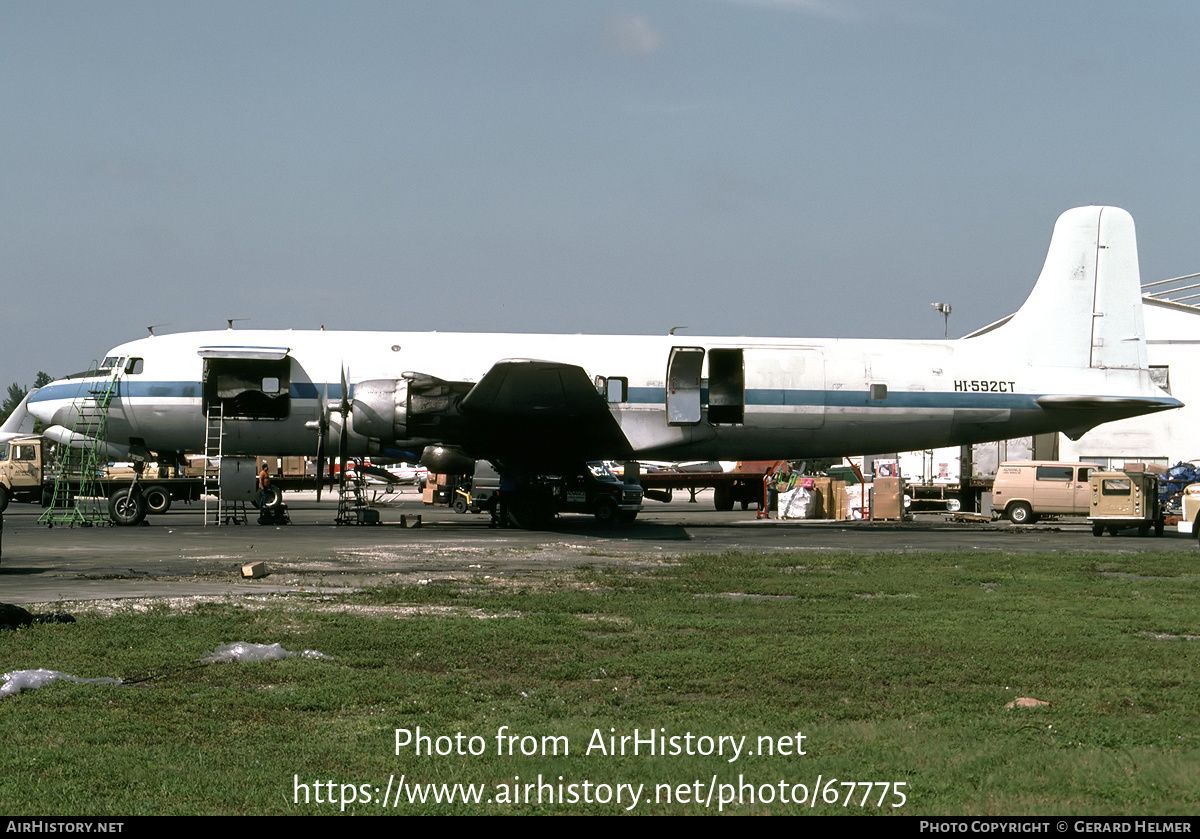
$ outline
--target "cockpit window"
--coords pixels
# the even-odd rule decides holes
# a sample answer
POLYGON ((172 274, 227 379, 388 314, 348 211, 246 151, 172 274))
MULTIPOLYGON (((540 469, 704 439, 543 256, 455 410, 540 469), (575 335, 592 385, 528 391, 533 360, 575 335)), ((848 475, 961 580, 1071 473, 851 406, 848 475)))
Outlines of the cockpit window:
POLYGON ((121 360, 119 356, 108 356, 104 360, 99 367, 104 370, 109 370, 113 369, 119 365, 121 360))
POLYGON ((130 358, 126 364, 125 371, 128 374, 139 374, 143 371, 144 361, 142 358, 130 358))

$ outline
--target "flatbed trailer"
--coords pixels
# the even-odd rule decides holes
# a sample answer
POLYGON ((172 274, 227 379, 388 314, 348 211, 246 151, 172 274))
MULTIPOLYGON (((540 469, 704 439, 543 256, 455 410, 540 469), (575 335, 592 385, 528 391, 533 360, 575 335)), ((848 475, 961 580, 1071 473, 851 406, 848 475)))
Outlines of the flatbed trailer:
POLYGON ((743 461, 730 471, 677 469, 667 470, 654 469, 641 472, 638 481, 645 491, 645 498, 665 502, 671 501, 675 490, 685 490, 693 494, 701 490, 710 488, 714 490, 714 508, 720 511, 731 511, 737 503, 745 510, 752 504, 762 506, 764 499, 764 478, 779 461, 743 461))

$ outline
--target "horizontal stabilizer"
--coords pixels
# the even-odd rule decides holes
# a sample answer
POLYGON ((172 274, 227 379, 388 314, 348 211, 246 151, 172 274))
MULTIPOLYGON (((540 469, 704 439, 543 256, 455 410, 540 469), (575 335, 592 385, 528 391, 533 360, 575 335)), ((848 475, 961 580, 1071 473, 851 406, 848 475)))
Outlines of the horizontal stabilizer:
POLYGON ((1044 395, 1035 400, 1044 409, 1082 410, 1093 409, 1109 410, 1124 407, 1137 409, 1138 413, 1146 413, 1182 407, 1183 403, 1171 397, 1156 398, 1152 397, 1092 396, 1082 395, 1044 395))

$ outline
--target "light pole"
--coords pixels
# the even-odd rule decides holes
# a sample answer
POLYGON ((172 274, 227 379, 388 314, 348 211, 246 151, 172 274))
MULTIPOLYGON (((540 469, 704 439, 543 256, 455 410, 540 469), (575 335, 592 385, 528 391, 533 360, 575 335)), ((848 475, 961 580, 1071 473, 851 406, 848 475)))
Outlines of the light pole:
POLYGON ((948 338, 948 322, 951 311, 951 305, 948 303, 936 302, 931 304, 937 311, 943 314, 945 323, 945 337, 948 338))

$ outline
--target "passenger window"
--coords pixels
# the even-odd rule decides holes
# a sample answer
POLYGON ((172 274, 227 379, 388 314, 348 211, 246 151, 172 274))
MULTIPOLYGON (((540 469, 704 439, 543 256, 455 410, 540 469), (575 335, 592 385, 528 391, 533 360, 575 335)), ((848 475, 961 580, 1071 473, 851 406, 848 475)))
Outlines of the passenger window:
POLYGON ((1038 466, 1036 472, 1036 479, 1042 481, 1071 482, 1074 470, 1068 466, 1064 467, 1056 466, 1038 466))
POLYGON ((1087 482, 1089 477, 1090 471, 1090 467, 1086 467, 1078 469, 1078 482, 1087 482))

